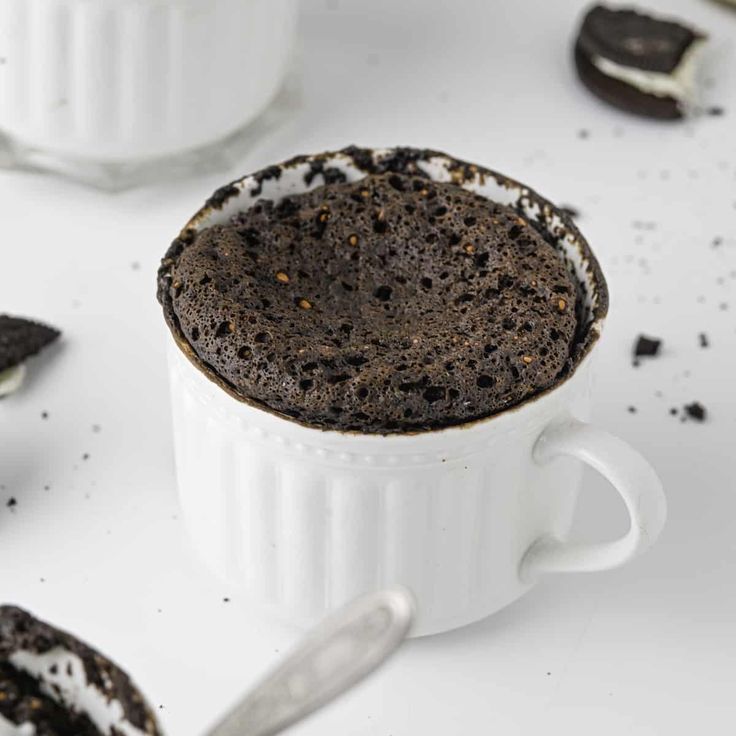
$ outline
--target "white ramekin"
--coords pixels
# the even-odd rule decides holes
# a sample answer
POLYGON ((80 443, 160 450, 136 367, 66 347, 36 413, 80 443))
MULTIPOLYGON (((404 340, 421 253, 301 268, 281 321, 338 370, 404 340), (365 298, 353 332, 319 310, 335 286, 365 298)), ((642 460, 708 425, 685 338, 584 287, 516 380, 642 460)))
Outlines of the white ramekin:
POLYGON ((296 0, 3 0, 0 4, 0 131, 19 145, 47 154, 109 163, 162 157, 201 148, 224 138, 253 120, 273 98, 284 76, 291 49, 296 17, 296 0))
MULTIPOLYGON (((487 616, 522 595, 542 572, 605 569, 623 564, 652 543, 665 521, 665 503, 660 484, 652 468, 627 444, 582 422, 589 412, 591 359, 607 308, 607 289, 596 260, 573 224, 533 191, 501 175, 431 152, 399 150, 351 151, 301 158, 244 178, 220 190, 184 229, 168 255, 172 258, 201 228, 223 222, 261 197, 274 199, 323 184, 323 169, 339 169, 350 181, 360 178, 374 166, 419 168, 437 181, 451 180, 492 199, 514 205, 542 228, 582 283, 586 328, 581 361, 574 373, 552 389, 502 414, 461 426, 421 433, 384 436, 321 430, 303 425, 239 398, 199 361, 168 312, 173 336, 169 350, 177 476, 183 515, 195 546, 212 568, 283 619, 305 626, 359 593, 396 583, 410 587, 419 602, 415 636, 452 629, 487 616), (576 457, 604 474, 624 499, 632 520, 630 531, 615 543, 575 546, 564 541, 572 522, 582 465, 557 456, 576 457)), ((160 295, 167 311, 166 258, 160 295)))

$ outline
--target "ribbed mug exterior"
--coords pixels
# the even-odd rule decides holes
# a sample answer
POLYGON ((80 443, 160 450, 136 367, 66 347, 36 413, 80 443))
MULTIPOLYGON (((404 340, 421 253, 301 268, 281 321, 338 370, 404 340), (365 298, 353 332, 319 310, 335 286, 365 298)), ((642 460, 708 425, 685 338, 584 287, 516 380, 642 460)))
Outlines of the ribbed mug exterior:
POLYGON ((0 14, 0 131, 24 146, 53 154, 99 161, 119 162, 171 155, 211 144, 242 128, 265 108, 281 84, 291 51, 297 9, 295 0, 2 0, 0 14))
POLYGON ((565 538, 572 520, 582 465, 568 460, 544 467, 531 461, 534 444, 546 426, 569 413, 585 419, 589 406, 589 358, 565 384, 519 409, 470 425, 417 435, 365 436, 307 428, 235 400, 201 374, 172 342, 169 353, 178 485, 183 517, 194 544, 211 568, 286 621, 305 627, 356 595, 398 582, 410 588, 418 600, 417 636, 455 628, 484 617, 510 603, 530 587, 518 575, 519 562, 534 540, 547 534, 565 538))

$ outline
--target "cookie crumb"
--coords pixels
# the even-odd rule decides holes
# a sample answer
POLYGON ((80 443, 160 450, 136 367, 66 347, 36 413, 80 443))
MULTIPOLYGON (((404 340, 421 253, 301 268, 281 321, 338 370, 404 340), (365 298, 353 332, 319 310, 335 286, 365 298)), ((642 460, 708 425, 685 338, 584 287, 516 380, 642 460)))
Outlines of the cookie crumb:
POLYGON ((707 333, 699 333, 699 344, 701 348, 705 348, 709 347, 709 340, 706 334, 707 333))
POLYGON ((635 406, 631 405, 627 409, 629 413, 633 414, 637 412, 637 408, 635 406))
POLYGON ((689 418, 699 422, 705 421, 707 414, 706 408, 696 401, 686 405, 683 407, 686 414, 689 418))
POLYGON ((650 357, 654 357, 658 355, 662 343, 662 339, 648 337, 641 334, 637 339, 634 349, 634 355, 638 358, 643 356, 650 357))
POLYGON ((13 508, 17 506, 17 499, 14 497, 10 497, 12 498, 9 498, 6 504, 7 507, 12 509, 13 508))

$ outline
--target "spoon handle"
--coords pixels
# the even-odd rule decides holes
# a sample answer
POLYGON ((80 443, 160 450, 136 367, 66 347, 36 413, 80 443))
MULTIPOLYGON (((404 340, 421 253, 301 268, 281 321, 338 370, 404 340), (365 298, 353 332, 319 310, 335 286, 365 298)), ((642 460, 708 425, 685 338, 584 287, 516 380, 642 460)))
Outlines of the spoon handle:
POLYGON ((363 596, 330 616, 309 633, 285 661, 241 701, 206 736, 270 736, 280 732, 349 689, 379 666, 402 642, 410 629, 414 610, 413 596, 403 588, 391 588, 363 596))

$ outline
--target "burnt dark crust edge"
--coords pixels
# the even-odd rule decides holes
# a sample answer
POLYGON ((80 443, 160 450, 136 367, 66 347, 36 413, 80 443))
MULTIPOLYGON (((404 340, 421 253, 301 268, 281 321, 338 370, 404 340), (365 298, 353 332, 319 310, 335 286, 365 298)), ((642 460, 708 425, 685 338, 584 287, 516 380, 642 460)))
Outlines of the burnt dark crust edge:
POLYGON ((574 50, 574 61, 579 78, 588 90, 596 96, 613 106, 633 114, 664 120, 678 120, 684 117, 684 113, 678 100, 670 96, 659 96, 643 92, 622 80, 607 76, 594 65, 580 44, 577 43, 574 50))
MULTIPOLYGON (((547 242, 560 252, 559 238, 568 233, 576 244, 587 272, 596 286, 596 301, 592 309, 592 319, 584 323, 578 311, 578 339, 567 368, 554 385, 498 412, 454 425, 450 424, 401 434, 423 434, 438 431, 453 426, 466 426, 516 409, 537 398, 554 390, 571 375, 600 337, 593 324, 602 321, 608 313, 609 297, 606 281, 595 255, 569 215, 529 187, 496 171, 458 159, 437 150, 400 147, 382 150, 351 146, 339 150, 310 155, 301 155, 237 179, 218 189, 192 218, 173 241, 162 259, 157 275, 157 298, 162 307, 165 320, 178 347, 196 368, 231 396, 241 402, 312 429, 329 430, 304 422, 241 393, 229 382, 220 376, 212 366, 201 359, 183 334, 175 311, 171 294, 171 269, 184 249, 194 241, 197 233, 196 225, 208 216, 213 209, 221 209, 230 198, 241 195, 241 189, 237 186, 245 177, 256 181, 257 186, 249 192, 252 200, 261 194, 263 180, 279 178, 283 170, 306 164, 310 167, 304 177, 307 186, 319 175, 325 181, 337 171, 327 164, 338 154, 347 157, 355 167, 366 175, 387 172, 407 174, 430 178, 418 164, 438 157, 445 162, 452 181, 460 186, 467 182, 492 178, 503 188, 522 191, 516 205, 517 211, 530 222, 547 242), (548 221, 556 216, 564 225, 558 232, 550 232, 548 221), (526 209, 536 209, 536 218, 530 217, 526 209)), ((355 432, 338 430, 345 435, 355 432)), ((579 284, 580 292, 585 285, 579 284)), ((577 301, 580 310, 580 297, 577 301)))
POLYGON ((116 700, 121 704, 125 719, 142 732, 151 736, 162 736, 155 717, 143 697, 127 674, 111 661, 73 636, 37 619, 22 608, 0 605, 0 661, 8 659, 10 655, 19 650, 42 654, 59 647, 76 655, 83 664, 87 681, 110 701, 116 700))

